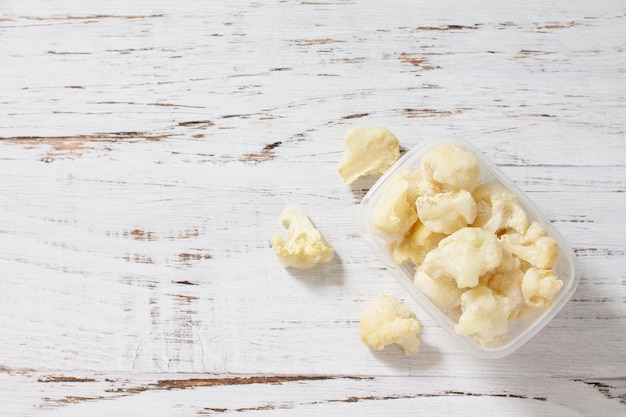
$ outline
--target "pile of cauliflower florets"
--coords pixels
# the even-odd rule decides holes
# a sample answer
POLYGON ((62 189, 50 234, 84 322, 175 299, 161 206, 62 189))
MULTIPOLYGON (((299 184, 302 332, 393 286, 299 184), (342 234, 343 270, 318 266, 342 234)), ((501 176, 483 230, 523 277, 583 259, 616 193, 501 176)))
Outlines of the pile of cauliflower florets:
POLYGON ((455 321, 455 332, 464 335, 471 335, 480 344, 489 345, 506 334, 509 322, 527 317, 535 310, 544 310, 551 306, 552 298, 563 285, 554 272, 558 256, 558 246, 538 222, 530 222, 513 194, 501 185, 493 182, 480 182, 479 162, 476 157, 459 146, 450 144, 437 147, 424 156, 418 169, 402 173, 391 178, 387 188, 374 209, 372 217, 373 225, 385 236, 394 259, 399 266, 409 263, 415 266, 414 283, 433 303, 455 321))
MULTIPOLYGON (((373 210, 372 224, 384 236, 394 260, 398 266, 412 265, 415 285, 439 308, 455 322, 455 331, 461 335, 472 336, 477 343, 488 346, 507 334, 509 322, 525 318, 535 311, 550 308, 554 296, 563 285, 554 272, 559 251, 556 241, 549 236, 539 222, 529 222, 526 213, 512 193, 495 182, 480 182, 479 160, 475 156, 458 145, 446 144, 437 147, 426 154, 417 170, 404 172, 391 178, 373 210)), ((360 330, 362 343, 378 350, 395 343, 409 356, 419 350, 421 325, 407 306, 394 296, 383 295, 372 300, 361 317, 360 330)), ((345 183, 350 184, 363 175, 380 176, 400 158, 399 141, 388 129, 380 127, 357 127, 349 130, 345 138, 346 150, 338 172, 345 183)), ((288 205, 280 216, 287 231, 285 238, 277 234, 271 239, 271 245, 279 260, 285 267, 308 269, 332 260, 335 253, 302 209, 288 205)))

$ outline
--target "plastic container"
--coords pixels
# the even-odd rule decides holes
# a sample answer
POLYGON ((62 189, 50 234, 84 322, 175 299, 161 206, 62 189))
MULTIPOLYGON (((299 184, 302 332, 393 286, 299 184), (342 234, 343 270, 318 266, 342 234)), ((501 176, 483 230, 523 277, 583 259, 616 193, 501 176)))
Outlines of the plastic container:
POLYGON ((575 291, 579 280, 575 255, 573 251, 544 215, 511 180, 469 143, 456 138, 440 138, 424 142, 408 152, 378 180, 362 200, 360 212, 360 222, 368 244, 377 257, 381 260, 413 299, 425 309, 448 333, 471 353, 483 358, 500 358, 512 353, 526 343, 550 321, 571 297, 575 291), (515 195, 520 205, 526 212, 529 222, 536 221, 542 224, 548 234, 557 242, 559 249, 559 257, 555 270, 559 279, 565 284, 554 297, 552 306, 544 311, 537 310, 527 318, 510 322, 507 334, 492 345, 484 346, 474 341, 472 336, 463 336, 454 332, 454 321, 438 308, 413 283, 415 268, 414 264, 408 263, 400 267, 394 262, 384 233, 377 230, 371 223, 372 213, 392 177, 409 170, 415 170, 419 168, 423 156, 431 150, 443 144, 456 144, 479 158, 480 178, 479 183, 490 181, 498 183, 506 188, 515 195))

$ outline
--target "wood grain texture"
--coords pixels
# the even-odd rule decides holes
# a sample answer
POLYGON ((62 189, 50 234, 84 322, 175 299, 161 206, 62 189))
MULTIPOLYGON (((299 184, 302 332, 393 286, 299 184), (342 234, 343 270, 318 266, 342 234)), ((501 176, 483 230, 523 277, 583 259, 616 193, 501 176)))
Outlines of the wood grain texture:
POLYGON ((626 221, 626 154, 625 9, 620 1, 522 2, 348 1, 152 2, 35 0, 0 2, 0 363, 0 407, 6 415, 253 415, 386 414, 465 415, 468 408, 489 415, 622 416, 626 410, 626 221), (472 357, 455 344, 417 304, 406 300, 423 324, 420 354, 406 358, 398 348, 373 353, 358 342, 358 320, 368 300, 383 293, 405 297, 401 288, 368 250, 357 224, 359 203, 374 181, 366 178, 347 188, 337 174, 345 130, 357 125, 383 125, 392 130, 406 150, 436 134, 453 134, 472 142, 520 186, 563 234, 577 254, 581 279, 575 296, 546 328, 510 358, 492 361, 472 357), (285 204, 301 205, 337 252, 336 260, 320 268, 303 272, 282 269, 268 245, 272 234, 283 231, 277 217, 285 204))

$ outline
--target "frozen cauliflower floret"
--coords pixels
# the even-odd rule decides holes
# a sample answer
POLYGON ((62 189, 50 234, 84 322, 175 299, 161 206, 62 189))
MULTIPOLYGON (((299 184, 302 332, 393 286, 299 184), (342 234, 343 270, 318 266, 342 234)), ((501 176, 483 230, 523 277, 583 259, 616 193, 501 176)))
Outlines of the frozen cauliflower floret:
POLYGON ((437 271, 433 271, 432 268, 421 266, 416 271, 414 279, 414 284, 432 301, 434 305, 444 311, 450 311, 460 306, 461 298, 463 291, 458 288, 454 279, 443 275, 437 276, 437 271))
POLYGON ((400 155, 398 139, 387 129, 382 127, 354 127, 348 131, 345 137, 345 143, 346 149, 339 169, 339 173, 345 184, 351 184, 358 178, 362 176, 369 175, 380 176, 398 160, 400 155))
POLYGON ((360 333, 361 341, 366 345, 377 350, 382 350, 385 346, 396 343, 404 350, 405 354, 410 355, 417 353, 421 342, 418 336, 421 330, 421 326, 410 309, 398 299, 392 296, 384 295, 378 297, 371 301, 361 317, 360 326, 360 333))
POLYGON ((451 234, 473 222, 475 219, 477 211, 477 207, 476 203, 468 191, 462 190, 455 192, 449 192, 441 193, 430 196, 424 196, 417 198, 415 205, 416 205, 418 216, 421 222, 432 231, 440 233, 451 234))
POLYGON ((409 182, 408 199, 413 203, 418 197, 425 196, 432 196, 444 192, 444 188, 440 185, 424 179, 419 169, 412 171, 408 171, 403 174, 403 178, 409 182))
POLYGON ((520 314, 525 313, 525 302, 521 288, 522 280, 524 273, 521 268, 521 263, 519 259, 508 251, 502 250, 503 255, 500 264, 491 272, 485 275, 480 278, 480 284, 489 287, 499 295, 506 297, 511 302, 511 313, 509 317, 509 321, 521 318, 520 314))
POLYGON ((498 235, 503 230, 511 229, 521 234, 525 233, 528 226, 528 220, 525 212, 519 205, 515 196, 505 188, 498 184, 492 182, 488 182, 479 185, 473 192, 472 195, 477 204, 477 215, 472 226, 479 227, 498 235))
POLYGON ((517 272, 522 270, 522 261, 510 252, 506 250, 502 250, 502 256, 500 264, 493 270, 493 274, 500 274, 505 275, 517 272))
POLYGON ((479 180, 479 163, 476 157, 459 146, 450 144, 439 146, 429 152, 423 157, 420 169, 424 179, 443 185, 454 191, 466 190, 472 192, 477 185, 479 180))
POLYGON ((396 264, 400 266, 409 261, 416 265, 420 265, 427 254, 430 250, 434 249, 437 245, 446 235, 433 232, 427 228, 420 222, 416 222, 413 226, 400 242, 391 245, 392 255, 396 264))
POLYGON ((548 308, 552 305, 552 300, 554 296, 563 286, 563 281, 557 279, 556 273, 552 270, 539 269, 532 267, 524 274, 521 286, 521 290, 525 300, 528 305, 536 309, 544 310, 548 308))
POLYGON ((484 286, 479 286, 463 293, 461 297, 461 305, 462 313, 455 327, 456 332, 463 335, 473 335, 475 340, 479 343, 484 345, 492 342, 507 332, 508 326, 508 320, 511 310, 511 303, 507 298, 499 295, 489 288, 484 286))
POLYGON ((301 269, 307 269, 329 261, 333 258, 334 252, 331 246, 327 244, 320 233, 311 222, 304 211, 294 206, 287 206, 283 211, 280 218, 283 224, 287 229, 287 235, 284 240, 278 233, 271 240, 271 245, 281 264, 286 267, 291 267, 301 269))
POLYGON ((409 184, 405 179, 398 175, 390 179, 389 185, 375 207, 372 214, 372 219, 374 227, 388 234, 402 236, 406 233, 417 220, 417 215, 415 206, 408 201, 407 195, 409 184))
POLYGON ((473 288, 479 284, 479 277, 494 269, 500 264, 502 257, 502 250, 496 237, 491 233, 479 228, 466 227, 441 240, 436 248, 429 252, 425 258, 423 264, 430 268, 440 268, 448 275, 454 278, 459 288, 473 288))
POLYGON ((529 226, 525 234, 514 233, 501 235, 500 240, 502 246, 523 260, 529 263, 533 266, 543 269, 553 269, 558 259, 558 246, 555 240, 547 235, 542 225, 536 222, 532 222, 529 226))

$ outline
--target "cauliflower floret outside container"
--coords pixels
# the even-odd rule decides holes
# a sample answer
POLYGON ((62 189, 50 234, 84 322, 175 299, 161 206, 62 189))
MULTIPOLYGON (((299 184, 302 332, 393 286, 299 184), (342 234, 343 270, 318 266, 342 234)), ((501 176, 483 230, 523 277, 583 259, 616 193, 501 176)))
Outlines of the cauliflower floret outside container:
POLYGON ((384 174, 370 190, 361 203, 360 222, 369 246, 414 300, 454 338, 470 352, 480 357, 499 358, 511 354, 527 342, 553 318, 574 293, 579 279, 574 252, 545 216, 512 181, 468 142, 454 137, 443 137, 423 142, 409 151, 384 174), (381 202, 399 178, 417 178, 417 191, 408 193, 415 201, 419 218, 404 238, 384 232, 379 223, 381 202), (460 251, 467 251, 464 260, 472 271, 470 275, 445 262, 445 257, 456 257, 460 251), (429 233, 438 238, 432 243, 421 247, 415 231, 429 225, 429 233), (493 249, 494 239, 484 235, 483 231, 491 232, 499 244, 501 254, 493 249), (472 264, 473 254, 486 257, 481 265, 472 264), (471 194, 476 204, 472 206, 463 190, 471 194), (464 237, 469 246, 457 245, 464 237), (467 229, 480 226, 480 231, 467 229), (415 250, 413 258, 407 250, 415 250))

